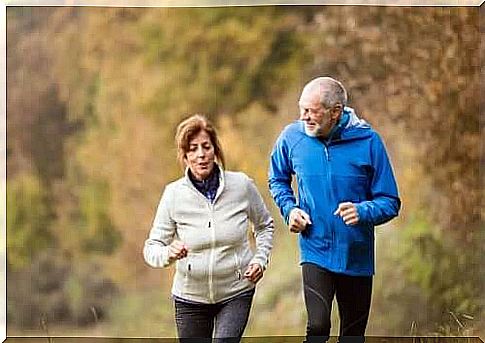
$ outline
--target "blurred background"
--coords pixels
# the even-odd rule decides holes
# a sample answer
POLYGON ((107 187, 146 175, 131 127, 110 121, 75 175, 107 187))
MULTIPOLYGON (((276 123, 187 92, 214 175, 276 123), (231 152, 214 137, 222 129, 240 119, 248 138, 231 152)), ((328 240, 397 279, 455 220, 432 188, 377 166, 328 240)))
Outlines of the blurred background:
POLYGON ((246 336, 304 335, 306 318, 303 302, 296 236, 289 233, 269 195, 266 179, 269 153, 280 130, 298 116, 297 100, 302 86, 315 76, 330 75, 342 81, 349 91, 350 105, 382 135, 393 163, 403 202, 401 217, 376 230, 377 267, 368 335, 485 335, 484 307, 484 190, 479 108, 483 98, 480 88, 480 8, 262 6, 258 7, 176 8, 7 7, 7 335, 73 335, 169 337, 176 335, 170 292, 173 269, 152 270, 143 262, 142 251, 163 187, 183 174, 175 159, 174 131, 178 121, 193 113, 205 113, 217 124, 230 170, 241 170, 254 178, 276 220, 277 227, 271 264, 258 288, 246 336))

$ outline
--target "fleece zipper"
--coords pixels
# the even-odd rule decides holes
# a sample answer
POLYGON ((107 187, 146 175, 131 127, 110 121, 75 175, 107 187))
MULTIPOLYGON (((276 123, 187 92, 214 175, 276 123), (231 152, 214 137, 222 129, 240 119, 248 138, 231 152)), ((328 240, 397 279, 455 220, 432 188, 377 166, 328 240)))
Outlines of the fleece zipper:
POLYGON ((213 208, 214 206, 208 202, 209 212, 210 210, 209 223, 208 228, 211 232, 211 249, 210 253, 208 282, 209 290, 209 298, 211 303, 214 303, 213 277, 213 271, 215 251, 215 239, 216 241, 215 233, 215 228, 213 214, 213 208))
POLYGON ((213 274, 215 254, 215 246, 216 238, 215 234, 214 215, 214 205, 222 192, 224 185, 224 180, 225 179, 221 178, 218 190, 214 199, 212 203, 201 193, 191 184, 190 180, 187 181, 189 187, 192 191, 196 193, 199 198, 203 199, 207 205, 209 213, 208 230, 210 230, 211 240, 211 248, 209 260, 208 279, 209 299, 211 303, 215 303, 214 296, 213 278, 213 274))

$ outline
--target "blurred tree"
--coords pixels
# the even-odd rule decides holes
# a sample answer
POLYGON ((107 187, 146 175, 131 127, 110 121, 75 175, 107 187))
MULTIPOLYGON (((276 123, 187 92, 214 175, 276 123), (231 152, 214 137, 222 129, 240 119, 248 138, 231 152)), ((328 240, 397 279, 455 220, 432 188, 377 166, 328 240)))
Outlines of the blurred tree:
MULTIPOLYGON (((66 166, 69 166, 69 155, 65 154, 69 137, 82 128, 80 118, 67 116, 66 102, 59 97, 59 90, 63 88, 55 72, 58 48, 55 44, 57 33, 51 25, 57 22, 52 20, 56 10, 52 8, 13 7, 8 9, 7 47, 8 86, 7 103, 8 114, 7 125, 9 137, 7 144, 7 162, 8 170, 7 193, 7 254, 9 291, 8 300, 9 308, 8 319, 24 327, 38 327, 41 318, 58 321, 78 318, 70 313, 72 300, 64 286, 69 276, 76 274, 76 269, 67 264, 73 262, 69 256, 78 256, 78 250, 112 253, 120 240, 102 206, 90 205, 95 192, 97 197, 102 194, 102 185, 93 190, 99 183, 84 192, 81 198, 81 221, 85 232, 84 236, 75 236, 75 232, 65 229, 75 227, 80 223, 74 220, 61 227, 58 212, 59 204, 69 197, 69 193, 60 192, 65 186, 66 166), (78 242, 70 246, 66 245, 66 236, 78 242)), ((90 278, 102 278, 102 273, 99 269, 91 271, 90 278)), ((105 296, 98 291, 89 299, 99 299, 105 296)), ((83 277, 81 287, 89 287, 89 280, 83 277)))
POLYGON ((50 227, 52 219, 52 214, 46 204, 46 191, 36 175, 23 173, 10 178, 7 183, 7 263, 12 270, 17 270, 29 265, 34 259, 38 253, 54 244, 53 236, 50 227))
MULTIPOLYGON (((42 181, 49 184, 63 176, 65 158, 64 153, 65 138, 75 129, 75 125, 69 124, 66 119, 66 109, 57 96, 58 86, 52 68, 54 57, 54 51, 49 48, 49 39, 51 35, 46 26, 50 12, 43 9, 24 7, 14 7, 7 11, 9 25, 7 25, 7 82, 8 86, 7 99, 7 107, 8 111, 7 126, 9 137, 7 141, 7 170, 9 178, 19 172, 27 171, 36 173, 42 181)), ((48 184, 45 191, 50 192, 48 184)))

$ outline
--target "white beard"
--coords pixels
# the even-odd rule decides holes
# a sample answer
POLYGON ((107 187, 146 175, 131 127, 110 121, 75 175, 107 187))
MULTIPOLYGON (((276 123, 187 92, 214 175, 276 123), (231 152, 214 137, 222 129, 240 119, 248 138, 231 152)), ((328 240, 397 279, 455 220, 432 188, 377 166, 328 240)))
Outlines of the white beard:
POLYGON ((306 125, 304 125, 306 135, 310 136, 311 137, 315 137, 319 136, 319 135, 321 131, 321 127, 319 124, 315 124, 313 129, 311 129, 306 125))

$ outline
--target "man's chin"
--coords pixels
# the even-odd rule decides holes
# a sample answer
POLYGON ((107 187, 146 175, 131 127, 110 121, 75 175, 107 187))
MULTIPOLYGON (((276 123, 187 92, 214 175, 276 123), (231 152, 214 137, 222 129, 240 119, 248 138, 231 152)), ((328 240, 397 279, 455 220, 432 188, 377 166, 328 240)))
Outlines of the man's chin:
POLYGON ((310 136, 311 137, 317 137, 319 134, 319 127, 311 128, 305 126, 305 131, 306 135, 310 136))

